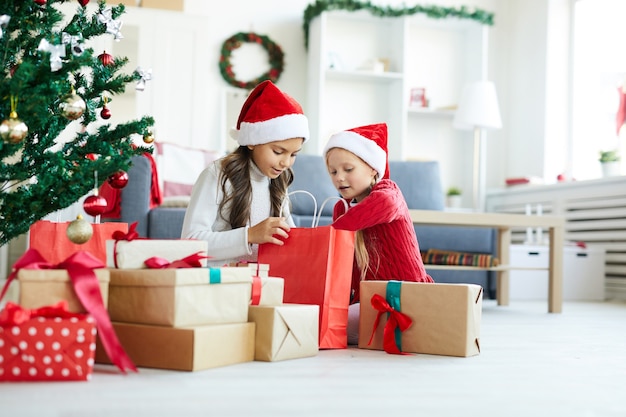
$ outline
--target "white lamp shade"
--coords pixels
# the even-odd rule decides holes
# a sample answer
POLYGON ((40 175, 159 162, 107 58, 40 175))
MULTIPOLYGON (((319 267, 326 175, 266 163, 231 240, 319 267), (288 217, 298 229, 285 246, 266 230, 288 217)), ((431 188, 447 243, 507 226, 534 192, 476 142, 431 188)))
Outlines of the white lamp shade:
POLYGON ((489 81, 484 80, 467 84, 464 89, 454 118, 453 125, 456 129, 471 130, 475 128, 498 129, 502 127, 498 101, 494 84, 489 81))

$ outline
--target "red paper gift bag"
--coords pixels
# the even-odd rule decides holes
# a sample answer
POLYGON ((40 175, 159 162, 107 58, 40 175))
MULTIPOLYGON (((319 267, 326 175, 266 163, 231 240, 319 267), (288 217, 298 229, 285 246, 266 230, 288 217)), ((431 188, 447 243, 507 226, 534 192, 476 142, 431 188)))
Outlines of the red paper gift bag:
POLYGON ((106 241, 112 239, 113 233, 119 230, 124 234, 128 232, 128 224, 113 222, 108 223, 92 224, 93 230, 93 237, 83 244, 76 244, 69 240, 66 233, 67 228, 70 222, 53 222, 45 220, 34 222, 30 229, 29 242, 29 248, 37 250, 49 263, 59 263, 78 251, 86 251, 92 254, 106 265, 106 241))
POLYGON ((269 264, 273 276, 284 278, 284 303, 319 305, 319 348, 347 348, 347 323, 354 253, 354 232, 336 229, 330 225, 310 228, 292 228, 283 246, 271 244, 263 244, 259 246, 258 263, 269 264))

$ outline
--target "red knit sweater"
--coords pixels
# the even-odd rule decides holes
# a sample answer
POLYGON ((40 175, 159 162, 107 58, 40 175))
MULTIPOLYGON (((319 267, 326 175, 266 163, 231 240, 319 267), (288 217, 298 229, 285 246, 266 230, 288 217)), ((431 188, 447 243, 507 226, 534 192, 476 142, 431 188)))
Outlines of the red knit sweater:
MULTIPOLYGON (((376 184, 369 195, 359 203, 353 206, 346 212, 344 204, 340 201, 335 205, 333 216, 334 221, 333 226, 338 229, 355 231, 362 229, 365 243, 368 249, 370 267, 365 276, 365 280, 396 280, 420 282, 433 282, 432 278, 427 274, 422 260, 416 235, 404 197, 396 183, 388 179, 383 179, 376 184)), ((355 259, 352 276, 353 303, 360 302, 359 285, 361 280, 360 272, 355 259)))

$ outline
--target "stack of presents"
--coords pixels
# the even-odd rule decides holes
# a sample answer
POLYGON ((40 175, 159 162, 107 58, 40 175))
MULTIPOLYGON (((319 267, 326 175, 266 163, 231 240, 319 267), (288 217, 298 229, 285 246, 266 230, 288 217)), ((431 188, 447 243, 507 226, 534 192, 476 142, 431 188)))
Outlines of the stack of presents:
MULTIPOLYGON (((346 328, 352 265, 328 267, 338 256, 330 252, 321 257, 322 269, 294 258, 287 269, 279 258, 260 250, 258 263, 208 267, 207 242, 189 239, 171 240, 143 239, 133 235, 133 228, 125 227, 109 235, 98 235, 103 247, 74 251, 69 255, 49 251, 46 242, 36 243, 37 237, 31 235, 31 246, 15 264, 0 296, 4 305, 0 313, 0 381, 71 380, 90 380, 95 363, 114 364, 124 373, 142 367, 184 371, 195 371, 253 361, 273 362, 315 356, 322 349, 347 348, 346 328), (2 300, 9 287, 16 288, 14 300, 2 300), (310 285, 303 290, 302 281, 310 285)), ((418 353, 466 357, 478 354, 482 295, 481 287, 469 284, 432 284, 395 281, 369 281, 361 283, 360 348, 381 350, 390 353, 418 353)), ((353 251, 353 233, 348 235, 347 252, 353 251)), ((311 253, 297 251, 301 258, 311 253)))

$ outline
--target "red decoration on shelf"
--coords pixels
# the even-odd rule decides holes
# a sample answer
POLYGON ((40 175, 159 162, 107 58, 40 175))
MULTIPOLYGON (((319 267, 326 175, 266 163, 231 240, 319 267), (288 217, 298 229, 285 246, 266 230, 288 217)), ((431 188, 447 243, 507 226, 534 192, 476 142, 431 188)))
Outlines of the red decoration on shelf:
POLYGON ((124 188, 127 184, 129 179, 128 173, 124 171, 119 171, 109 176, 107 181, 112 188, 120 189, 124 188))
POLYGON ((81 6, 85 7, 89 2, 91 0, 78 0, 78 1, 81 5, 81 6))
POLYGON ((84 201, 83 206, 84 211, 91 216, 95 216, 103 214, 106 210, 108 205, 106 200, 104 197, 97 195, 92 195, 87 197, 84 201))
POLYGON ((102 109, 100 113, 100 116, 104 119, 108 119, 111 117, 111 113, 110 109, 106 107, 106 104, 102 109))
POLYGON ((112 65, 114 61, 113 56, 109 54, 105 51, 105 52, 104 52, 98 56, 98 58, 103 65, 106 66, 112 65))

